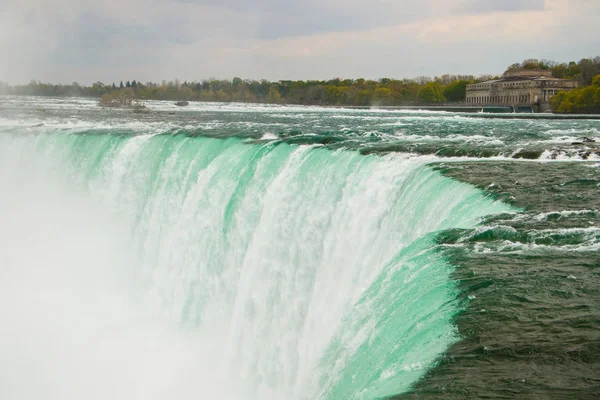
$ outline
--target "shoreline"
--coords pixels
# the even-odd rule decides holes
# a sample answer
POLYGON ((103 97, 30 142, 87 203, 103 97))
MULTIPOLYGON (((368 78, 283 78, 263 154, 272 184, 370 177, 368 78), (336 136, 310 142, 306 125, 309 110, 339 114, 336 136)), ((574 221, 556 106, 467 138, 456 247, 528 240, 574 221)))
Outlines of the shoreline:
MULTIPOLYGON (((299 104, 293 103, 273 103, 251 102, 202 101, 190 100, 190 104, 197 103, 240 104, 284 106, 297 107, 308 107, 336 109, 359 110, 416 111, 434 111, 460 114, 465 117, 472 118, 501 119, 521 119, 525 120, 529 119, 548 120, 600 120, 600 114, 566 114, 544 113, 481 113, 482 107, 475 107, 457 104, 458 105, 414 105, 380 106, 375 105, 369 106, 340 105, 299 104)), ((35 98, 58 99, 77 99, 98 100, 94 97, 76 96, 67 96, 63 97, 49 96, 20 95, 0 94, 0 98, 35 98)), ((138 99, 141 101, 157 101, 174 103, 175 100, 145 99, 138 99)))

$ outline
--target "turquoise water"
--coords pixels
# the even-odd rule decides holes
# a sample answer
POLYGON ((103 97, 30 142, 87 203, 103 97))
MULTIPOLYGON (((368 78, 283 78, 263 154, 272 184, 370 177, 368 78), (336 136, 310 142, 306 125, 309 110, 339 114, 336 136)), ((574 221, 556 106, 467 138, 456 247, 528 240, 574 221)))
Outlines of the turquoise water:
MULTIPOLYGON (((374 140, 353 138, 350 145, 327 145, 311 139, 315 118, 327 125, 336 112, 324 111, 303 123, 295 137, 307 140, 286 140, 286 135, 271 132, 274 118, 285 127, 287 118, 303 119, 312 109, 268 110, 247 108, 219 110, 217 105, 176 117, 170 115, 134 116, 97 110, 92 103, 67 104, 53 110, 32 100, 28 107, 6 107, 0 125, 1 240, 4 244, 0 312, 6 327, 0 335, 0 354, 18 362, 0 367, 0 398, 120 398, 371 399, 384 398, 411 390, 462 337, 455 318, 466 308, 463 291, 454 276, 458 263, 444 251, 453 244, 439 241, 439 234, 479 229, 485 216, 514 214, 522 208, 502 201, 471 184, 461 182, 439 172, 431 163, 441 160, 425 153, 361 151, 374 140), (250 113, 249 119, 267 124, 258 134, 234 133, 240 113, 250 113), (193 130, 194 118, 200 119, 221 112, 218 133, 193 130)), ((407 116, 408 121, 429 121, 451 130, 447 115, 407 116)), ((359 116, 366 122, 381 117, 368 111, 352 112, 343 121, 359 116)), ((451 134, 446 143, 460 142, 461 134, 451 134)), ((437 143, 433 137, 418 140, 437 143)))

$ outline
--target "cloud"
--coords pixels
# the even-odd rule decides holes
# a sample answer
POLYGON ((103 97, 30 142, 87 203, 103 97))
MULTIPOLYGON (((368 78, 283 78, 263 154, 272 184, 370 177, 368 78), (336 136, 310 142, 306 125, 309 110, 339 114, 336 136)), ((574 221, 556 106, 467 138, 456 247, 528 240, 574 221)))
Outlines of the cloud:
POLYGON ((600 14, 600 2, 593 0, 423 0, 419 2, 380 0, 314 0, 298 1, 254 0, 106 0, 102 2, 87 0, 4 0, 0 5, 0 54, 6 55, 0 63, 0 81, 25 82, 31 79, 50 81, 91 83, 97 81, 184 79, 199 80, 209 77, 287 79, 329 78, 334 76, 355 77, 405 77, 451 73, 500 73, 509 64, 531 57, 570 60, 597 54, 600 32, 594 17, 600 14))
POLYGON ((458 5, 457 10, 469 13, 485 13, 497 11, 513 12, 518 11, 537 11, 544 10, 546 5, 546 0, 505 0, 501 1, 495 0, 464 0, 458 5))

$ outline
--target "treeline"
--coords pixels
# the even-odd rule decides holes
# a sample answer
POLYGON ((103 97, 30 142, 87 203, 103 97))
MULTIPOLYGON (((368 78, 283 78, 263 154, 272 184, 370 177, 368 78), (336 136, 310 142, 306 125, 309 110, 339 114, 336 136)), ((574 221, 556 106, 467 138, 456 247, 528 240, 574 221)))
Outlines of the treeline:
POLYGON ((538 70, 551 70, 553 78, 568 79, 572 79, 578 81, 580 86, 587 86, 592 85, 592 81, 594 77, 600 74, 600 55, 593 58, 584 58, 577 62, 572 61, 568 63, 559 63, 555 61, 545 60, 529 59, 525 60, 521 63, 515 63, 508 67, 508 70, 523 69, 538 70))
POLYGON ((202 101, 269 103, 320 105, 345 105, 364 106, 373 105, 390 106, 408 104, 436 104, 462 102, 466 98, 466 84, 490 78, 490 76, 484 76, 477 79, 473 76, 445 75, 433 79, 426 77, 400 80, 385 78, 379 80, 353 79, 333 79, 325 81, 284 81, 272 82, 265 80, 243 80, 237 77, 231 80, 204 80, 200 82, 181 82, 177 80, 159 84, 150 82, 143 84, 136 81, 109 85, 99 82, 87 87, 74 83, 70 85, 53 85, 33 81, 26 85, 11 87, 5 86, 3 92, 9 94, 20 95, 90 97, 100 98, 104 95, 129 88, 139 100, 202 101))
MULTIPOLYGON (((177 80, 159 83, 132 81, 108 84, 97 82, 89 86, 82 86, 75 82, 70 85, 54 85, 33 81, 28 84, 13 87, 0 84, 0 93, 19 95, 92 97, 97 98, 119 91, 126 90, 134 93, 135 98, 142 100, 201 101, 271 103, 317 105, 368 106, 427 105, 450 103, 460 103, 465 101, 467 84, 488 80, 495 77, 488 75, 477 77, 470 75, 444 75, 436 78, 423 77, 402 80, 386 78, 377 80, 357 79, 342 79, 299 81, 284 81, 272 82, 265 80, 244 80, 237 77, 231 80, 221 80, 213 79, 190 82, 177 80)), ((600 57, 589 59, 583 59, 578 62, 560 63, 550 61, 529 59, 517 64, 510 65, 509 69, 519 68, 552 70, 554 77, 575 79, 579 81, 581 86, 591 85, 592 78, 600 73, 600 57)))
POLYGON ((581 88, 567 92, 560 92, 552 98, 552 108, 554 113, 587 114, 600 114, 600 56, 593 58, 586 58, 582 59, 578 62, 560 63, 544 60, 539 61, 534 59, 526 60, 519 64, 513 64, 508 69, 532 69, 551 70, 554 78, 571 79, 578 81, 581 88))
POLYGON ((600 114, 600 74, 593 78, 590 86, 585 87, 567 92, 560 92, 552 98, 552 108, 555 113, 590 114, 600 114))

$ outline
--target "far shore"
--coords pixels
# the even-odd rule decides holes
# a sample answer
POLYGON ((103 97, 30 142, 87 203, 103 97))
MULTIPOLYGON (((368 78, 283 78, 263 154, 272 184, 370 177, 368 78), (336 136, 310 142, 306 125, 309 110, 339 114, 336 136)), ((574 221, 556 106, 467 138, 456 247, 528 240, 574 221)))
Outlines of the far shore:
MULTIPOLYGON (((567 114, 545 113, 484 113, 481 106, 477 107, 470 106, 463 103, 459 103, 443 105, 396 105, 392 106, 378 105, 331 105, 309 104, 281 103, 249 102, 213 101, 201 101, 191 100, 189 104, 198 103, 243 104, 262 105, 312 107, 336 109, 361 110, 382 110, 399 111, 403 110, 424 111, 434 111, 464 114, 461 116, 473 118, 502 119, 537 119, 560 120, 600 120, 600 114, 567 114)), ((28 95, 0 94, 0 98, 5 97, 20 97, 27 98, 38 97, 50 99, 65 99, 69 98, 76 99, 99 100, 95 97, 81 96, 50 96, 28 95)), ((140 101, 150 101, 175 102, 171 100, 145 99, 140 99, 140 101)))

